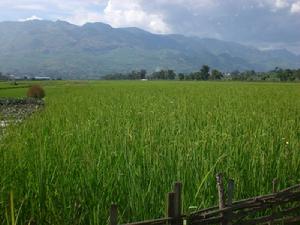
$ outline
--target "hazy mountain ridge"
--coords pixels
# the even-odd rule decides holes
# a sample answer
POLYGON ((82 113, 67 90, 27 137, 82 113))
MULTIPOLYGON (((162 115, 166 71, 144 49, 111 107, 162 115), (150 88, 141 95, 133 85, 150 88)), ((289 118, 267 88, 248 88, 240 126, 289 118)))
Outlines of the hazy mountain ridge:
POLYGON ((161 35, 153 34, 137 28, 114 28, 104 23, 88 23, 82 26, 78 26, 62 21, 53 22, 36 20, 24 22, 0 22, 0 71, 7 72, 15 72, 21 74, 40 74, 52 76, 62 76, 68 78, 88 78, 100 76, 109 73, 124 72, 136 69, 145 69, 152 71, 162 68, 172 68, 179 72, 188 72, 198 70, 204 63, 223 71, 244 70, 256 69, 261 71, 272 69, 276 67, 291 68, 300 68, 300 57, 285 50, 279 50, 261 51, 252 47, 245 46, 235 43, 211 39, 201 39, 197 37, 187 37, 180 35, 161 35))

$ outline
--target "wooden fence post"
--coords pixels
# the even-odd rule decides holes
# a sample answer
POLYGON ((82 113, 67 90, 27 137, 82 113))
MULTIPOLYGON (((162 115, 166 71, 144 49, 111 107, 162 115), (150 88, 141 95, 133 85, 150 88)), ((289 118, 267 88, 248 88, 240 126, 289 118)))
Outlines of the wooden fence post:
MULTIPOLYGON (((275 193, 277 192, 277 179, 275 179, 277 178, 273 179, 272 184, 272 192, 275 193)), ((276 213, 276 209, 273 205, 272 210, 272 214, 276 213)), ((272 219, 268 224, 271 225, 275 224, 274 223, 272 219)))
POLYGON ((172 219, 172 222, 171 220, 168 224, 172 225, 173 224, 173 219, 175 216, 175 192, 170 192, 169 194, 168 192, 167 211, 167 217, 168 217, 172 219))
POLYGON ((110 210, 110 225, 117 225, 118 213, 117 206, 116 204, 112 204, 110 210))
POLYGON ((232 206, 233 199, 234 193, 234 181, 233 179, 229 179, 228 184, 228 193, 227 204, 228 206, 232 206))
POLYGON ((173 216, 177 217, 180 217, 181 215, 181 197, 182 187, 182 183, 178 182, 176 182, 174 186, 173 192, 174 190, 175 194, 175 215, 173 216))
POLYGON ((272 192, 275 193, 277 192, 277 181, 279 181, 275 178, 274 180, 273 178, 272 185, 272 192))
MULTIPOLYGON (((233 202, 234 190, 234 181, 233 179, 229 179, 228 183, 227 192, 227 207, 231 207, 233 202)), ((232 224, 231 217, 232 219, 232 212, 231 209, 228 213, 227 218, 227 223, 228 225, 232 224)))
POLYGON ((174 184, 174 188, 173 190, 175 193, 175 206, 174 217, 176 218, 174 222, 176 224, 181 224, 184 222, 181 220, 182 206, 181 196, 182 190, 182 184, 181 182, 177 182, 174 184))
MULTIPOLYGON (((217 184, 218 192, 219 205, 219 209, 222 209, 226 207, 225 202, 225 195, 224 190, 223 175, 220 173, 216 175, 217 184)), ((221 213, 222 221, 220 224, 221 225, 225 225, 227 224, 226 220, 225 215, 224 213, 221 213)))

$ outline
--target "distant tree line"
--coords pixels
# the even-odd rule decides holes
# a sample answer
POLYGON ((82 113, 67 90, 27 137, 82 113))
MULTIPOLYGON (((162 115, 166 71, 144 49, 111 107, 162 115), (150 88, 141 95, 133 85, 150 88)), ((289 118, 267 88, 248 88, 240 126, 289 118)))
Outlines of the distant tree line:
MULTIPOLYGON (((188 73, 177 73, 173 70, 169 69, 164 69, 150 73, 143 69, 141 70, 134 70, 130 72, 126 73, 119 73, 109 74, 102 77, 102 79, 109 80, 145 80, 143 79, 152 80, 181 80, 179 81, 188 80, 204 81, 207 80, 225 80, 248 81, 300 81, 300 69, 282 69, 277 67, 273 70, 266 72, 257 72, 253 70, 243 71, 222 72, 216 69, 212 69, 207 65, 203 65, 199 71, 188 73)), ((9 74, 4 74, 0 72, 0 81, 7 81, 13 79, 9 74)), ((29 77, 25 76, 21 79, 35 80, 35 76, 29 77)), ((56 77, 57 80, 61 80, 61 77, 56 77)))
POLYGON ((146 79, 146 74, 147 74, 146 70, 143 69, 139 71, 135 71, 135 70, 128 73, 119 73, 109 74, 102 77, 103 79, 108 80, 135 80, 146 79))
POLYGON ((8 76, 3 74, 3 73, 0 72, 0 81, 8 81, 9 79, 9 77, 8 76))
POLYGON ((292 69, 283 69, 276 67, 275 69, 267 72, 256 72, 252 70, 250 71, 238 72, 240 71, 235 71, 230 74, 231 79, 233 80, 250 81, 254 80, 271 81, 300 81, 300 69, 290 70, 292 69))
POLYGON ((220 71, 216 69, 212 69, 207 65, 203 65, 199 71, 188 73, 177 73, 173 70, 168 69, 166 70, 160 70, 147 75, 147 70, 134 71, 127 73, 122 73, 110 74, 103 77, 103 79, 110 80, 138 80, 142 79, 155 80, 181 80, 179 81, 188 80, 225 80, 248 81, 300 81, 300 69, 290 70, 292 69, 282 69, 278 67, 271 71, 265 72, 257 72, 253 70, 243 71, 241 72, 237 70, 229 73, 225 73, 220 71))
POLYGON ((208 79, 215 80, 222 79, 223 75, 224 74, 215 69, 211 71, 210 70, 209 66, 205 65, 203 65, 200 71, 194 72, 188 74, 180 73, 177 74, 174 70, 166 69, 168 70, 163 70, 156 71, 148 75, 146 70, 134 71, 132 71, 128 73, 121 73, 109 74, 104 76, 103 79, 110 80, 138 80, 142 79, 155 80, 210 80, 208 79))

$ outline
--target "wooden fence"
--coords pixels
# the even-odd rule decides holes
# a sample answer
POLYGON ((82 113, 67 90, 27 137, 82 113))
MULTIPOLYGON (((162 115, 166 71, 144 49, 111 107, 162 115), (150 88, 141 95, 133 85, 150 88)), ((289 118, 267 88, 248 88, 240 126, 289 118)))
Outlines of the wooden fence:
MULTIPOLYGON (((271 194, 260 196, 234 202, 233 200, 234 186, 234 182, 231 178, 228 182, 227 195, 225 192, 222 173, 216 176, 217 181, 219 205, 217 206, 190 213, 186 214, 182 214, 181 210, 181 196, 182 184, 179 182, 175 183, 173 191, 168 193, 167 204, 166 217, 158 219, 126 224, 127 225, 252 225, 256 224, 265 225, 277 225, 281 224, 290 225, 300 225, 300 184, 288 188, 280 191, 276 191, 276 180, 273 181, 273 193, 271 194)), ((117 205, 113 204, 110 210, 110 225, 117 225, 118 214, 117 205)))

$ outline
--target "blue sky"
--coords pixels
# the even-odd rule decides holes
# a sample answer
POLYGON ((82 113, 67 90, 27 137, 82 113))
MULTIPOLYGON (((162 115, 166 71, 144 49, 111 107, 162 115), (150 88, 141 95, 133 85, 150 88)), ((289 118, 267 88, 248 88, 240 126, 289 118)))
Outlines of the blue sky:
POLYGON ((20 21, 34 19, 59 20, 64 20, 74 24, 81 25, 87 22, 102 22, 107 23, 115 27, 120 27, 135 26, 156 33, 176 33, 188 35, 195 35, 201 37, 217 38, 222 40, 233 41, 254 46, 263 49, 268 49, 285 48, 294 52, 300 55, 300 0, 0 0, 0 21, 20 21))

